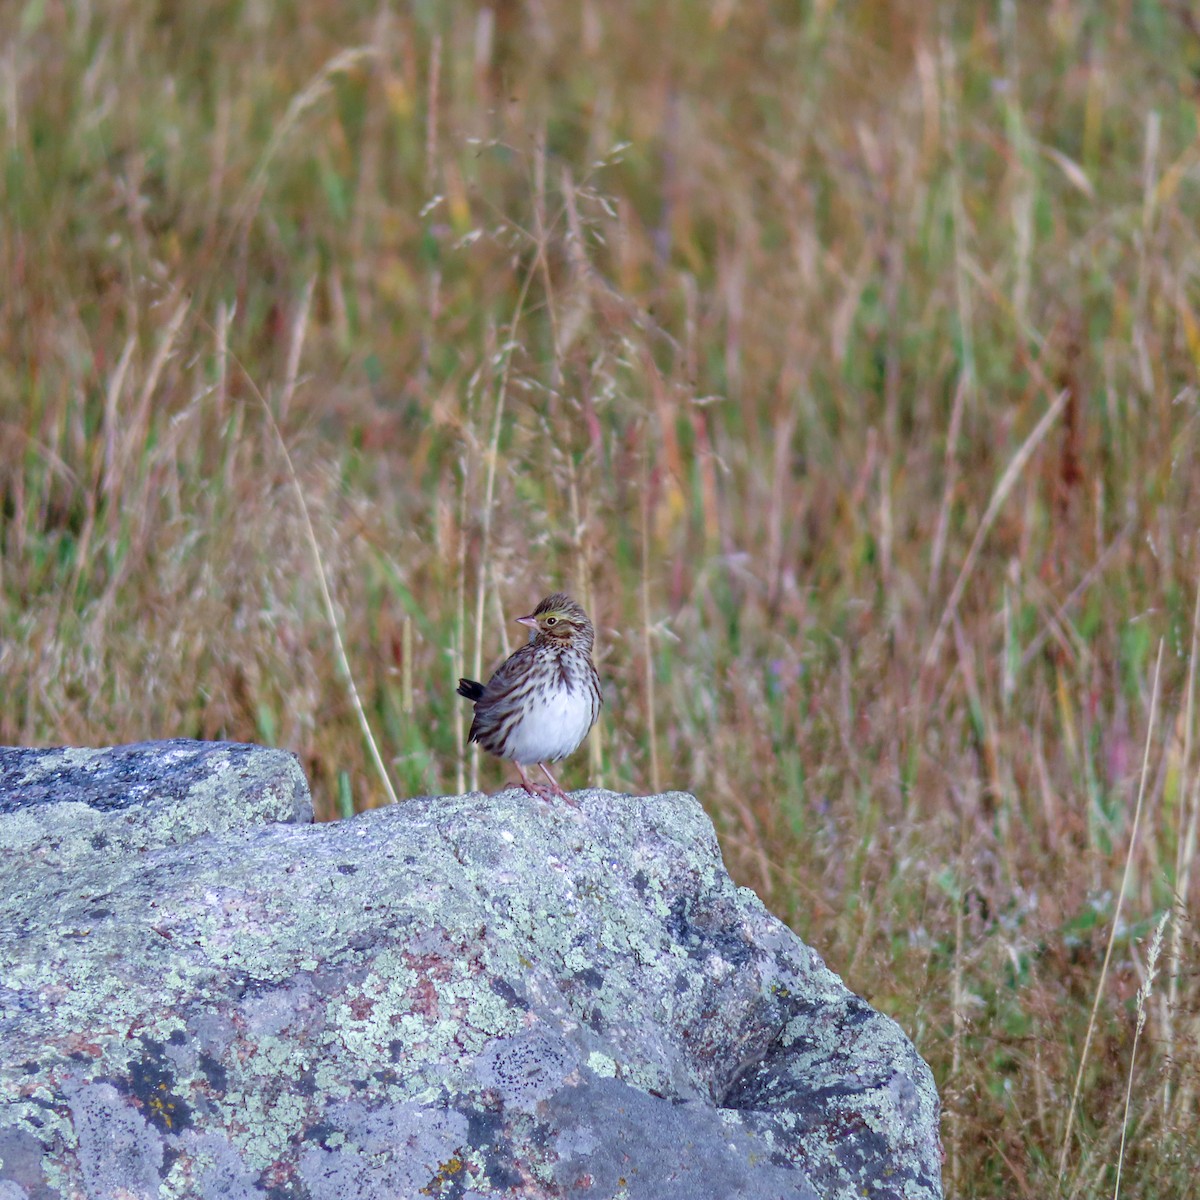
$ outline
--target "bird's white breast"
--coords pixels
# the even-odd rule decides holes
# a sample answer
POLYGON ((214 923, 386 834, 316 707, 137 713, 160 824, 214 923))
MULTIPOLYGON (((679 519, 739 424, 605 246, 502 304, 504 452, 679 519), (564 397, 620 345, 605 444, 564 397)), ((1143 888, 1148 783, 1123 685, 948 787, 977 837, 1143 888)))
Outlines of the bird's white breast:
POLYGON ((506 757, 522 765, 557 761, 572 753, 587 735, 594 720, 592 701, 584 687, 576 686, 570 690, 554 689, 528 699, 522 719, 514 726, 508 741, 506 757))

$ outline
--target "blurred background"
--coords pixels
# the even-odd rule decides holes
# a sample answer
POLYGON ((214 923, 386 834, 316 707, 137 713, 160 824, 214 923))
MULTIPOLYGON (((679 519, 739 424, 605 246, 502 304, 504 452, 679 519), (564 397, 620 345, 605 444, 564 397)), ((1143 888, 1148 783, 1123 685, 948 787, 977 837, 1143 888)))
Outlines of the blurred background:
POLYGON ((563 586, 593 613, 607 704, 600 727, 560 774, 565 786, 693 790, 714 818, 730 870, 916 1040, 943 1090, 947 1193, 973 1197, 1113 1196, 1164 1197, 1194 1196, 1200 1175, 1194 674, 1200 515, 1197 367, 1200 360, 1200 14, 1185 0, 786 3, 781 0, 498 0, 486 3, 7 0, 0 16, 0 743, 96 744, 180 736, 266 742, 300 754, 323 820, 387 802, 354 706, 337 638, 393 788, 401 796, 503 786, 511 769, 463 750, 470 708, 453 694, 458 674, 485 675, 523 634, 511 620, 563 586))

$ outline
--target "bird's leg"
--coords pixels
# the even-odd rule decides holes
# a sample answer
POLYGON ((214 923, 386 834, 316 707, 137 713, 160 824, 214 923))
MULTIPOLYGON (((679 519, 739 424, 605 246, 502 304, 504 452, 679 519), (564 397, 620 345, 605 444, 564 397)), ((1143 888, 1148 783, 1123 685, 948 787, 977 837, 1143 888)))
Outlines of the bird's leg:
POLYGON ((520 776, 522 784, 526 791, 530 794, 540 799, 547 800, 550 798, 549 790, 543 785, 530 780, 521 764, 514 762, 520 776))
POLYGON ((576 807, 575 803, 562 788, 545 763, 539 763, 540 768, 549 780, 554 793, 563 799, 569 805, 576 807))

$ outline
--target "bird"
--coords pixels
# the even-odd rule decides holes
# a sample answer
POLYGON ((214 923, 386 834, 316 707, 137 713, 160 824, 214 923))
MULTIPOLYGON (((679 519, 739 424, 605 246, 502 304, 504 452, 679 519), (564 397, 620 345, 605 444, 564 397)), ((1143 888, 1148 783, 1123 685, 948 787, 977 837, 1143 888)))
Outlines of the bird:
POLYGON ((485 684, 461 677, 456 693, 474 702, 474 716, 468 739, 490 753, 515 764, 526 792, 548 800, 554 795, 574 804, 547 766, 572 754, 587 736, 599 715, 602 703, 600 680, 591 657, 595 629, 582 607, 568 595, 558 591, 544 598, 531 613, 516 620, 534 631, 527 642, 506 659, 485 684), (537 763, 548 779, 550 787, 530 779, 524 767, 537 763))

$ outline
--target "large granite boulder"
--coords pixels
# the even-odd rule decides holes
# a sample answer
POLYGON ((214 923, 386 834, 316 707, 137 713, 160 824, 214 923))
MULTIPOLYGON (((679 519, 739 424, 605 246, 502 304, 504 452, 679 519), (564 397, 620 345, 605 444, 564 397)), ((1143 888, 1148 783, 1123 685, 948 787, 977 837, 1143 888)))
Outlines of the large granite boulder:
POLYGON ((822 961, 724 872, 712 826, 692 796, 578 792, 578 810, 517 792, 416 799, 335 824, 313 825, 306 786, 292 755, 245 746, 174 742, 104 750, 0 751, 0 1200, 179 1197, 363 1200, 494 1197, 926 1199, 941 1196, 937 1096, 929 1071, 899 1028, 848 991, 822 961))

